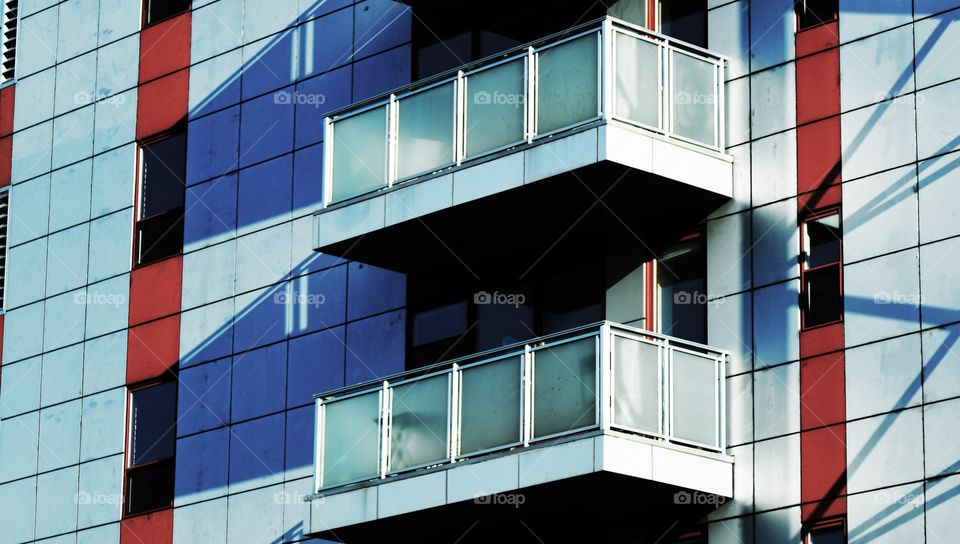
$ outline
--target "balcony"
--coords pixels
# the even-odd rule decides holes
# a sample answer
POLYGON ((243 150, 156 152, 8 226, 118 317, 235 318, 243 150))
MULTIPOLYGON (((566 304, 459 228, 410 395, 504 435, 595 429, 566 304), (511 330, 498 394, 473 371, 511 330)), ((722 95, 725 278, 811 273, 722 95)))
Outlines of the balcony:
POLYGON ((732 195, 732 158, 724 153, 724 57, 609 17, 554 36, 332 113, 325 119, 324 208, 315 215, 315 247, 322 251, 403 270, 433 253, 421 249, 434 246, 431 233, 441 232, 466 247, 478 239, 469 232, 483 231, 484 238, 524 245, 514 231, 503 232, 498 224, 503 216, 538 231, 563 230, 599 200, 614 219, 599 217, 582 226, 586 234, 614 230, 634 230, 698 220, 732 195))
POLYGON ((423 528, 418 539, 456 540, 456 534, 478 518, 504 516, 489 504, 512 503, 515 508, 509 514, 537 527, 544 517, 554 519, 572 505, 576 515, 643 517, 636 507, 645 502, 650 526, 688 516, 694 519, 732 494, 732 458, 725 455, 725 403, 723 381, 726 352, 610 322, 602 322, 336 391, 317 396, 316 493, 311 499, 310 533, 326 538, 362 541, 411 524, 423 528), (684 493, 710 499, 693 501, 675 500, 684 493), (670 511, 663 520, 653 513, 670 511))

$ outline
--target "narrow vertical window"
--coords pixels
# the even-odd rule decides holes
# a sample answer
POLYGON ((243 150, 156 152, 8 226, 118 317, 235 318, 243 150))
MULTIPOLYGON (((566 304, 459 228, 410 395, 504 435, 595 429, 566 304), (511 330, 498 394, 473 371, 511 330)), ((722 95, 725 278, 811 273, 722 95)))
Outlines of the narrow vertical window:
POLYGON ((190 0, 144 0, 143 5, 144 12, 143 17, 143 22, 144 26, 152 24, 186 11, 190 8, 191 4, 190 0))
POLYGON ((704 239, 699 232, 676 244, 663 253, 656 263, 656 278, 658 290, 659 328, 662 333, 696 342, 706 343, 707 296, 706 289, 706 255, 704 239))
POLYGON ((9 186, 0 190, 0 312, 5 308, 5 283, 8 221, 9 213, 9 186))
POLYGON ((806 219, 801 225, 802 245, 801 297, 802 301, 803 327, 809 328, 840 321, 842 317, 842 241, 842 235, 839 211, 834 210, 829 212, 806 219))
POLYGON ((838 13, 838 4, 837 0, 797 0, 795 4, 797 16, 797 26, 798 30, 802 30, 836 20, 838 13))
POLYGON ((133 389, 130 393, 128 461, 126 476, 126 515, 134 515, 172 506, 174 490, 174 465, 176 444, 177 396, 177 385, 175 381, 168 381, 133 389))
POLYGON ((818 523, 812 526, 805 535, 804 544, 846 544, 847 541, 845 529, 845 525, 843 519, 834 519, 818 523))
POLYGON ((0 41, 0 78, 0 84, 13 80, 15 77, 15 70, 16 50, 18 27, 18 8, 19 0, 3 0, 2 27, 2 41, 0 41))
POLYGON ((140 162, 136 235, 136 264, 141 265, 178 254, 182 251, 183 239, 183 222, 185 185, 184 181, 186 150, 186 135, 182 131, 141 144, 139 155, 140 162))

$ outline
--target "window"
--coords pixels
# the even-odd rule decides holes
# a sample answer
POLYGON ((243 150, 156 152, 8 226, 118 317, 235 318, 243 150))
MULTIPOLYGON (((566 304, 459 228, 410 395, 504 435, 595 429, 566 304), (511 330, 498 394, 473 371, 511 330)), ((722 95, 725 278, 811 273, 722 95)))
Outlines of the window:
POLYGON ((662 0, 660 4, 660 32, 679 40, 703 47, 707 47, 707 0, 662 0))
POLYGON ((842 268, 841 264, 842 236, 839 211, 834 210, 829 212, 811 217, 802 223, 802 253, 801 288, 803 327, 809 328, 840 321, 842 317, 842 268))
POLYGON ((145 0, 143 4, 144 8, 144 26, 149 25, 178 14, 188 10, 191 4, 190 0, 145 0))
POLYGON ((707 300, 706 285, 706 254, 703 237, 698 233, 674 245, 662 254, 656 264, 656 278, 659 296, 660 331, 665 334, 696 342, 706 343, 706 304, 707 300))
POLYGON ((5 307, 5 270, 7 247, 7 236, 9 201, 9 186, 0 190, 0 311, 5 307))
POLYGON ((2 27, 3 36, 0 46, 0 84, 13 80, 15 76, 15 70, 16 48, 18 24, 18 8, 19 0, 3 0, 2 27))
POLYGON ((185 171, 186 139, 185 133, 181 131, 140 145, 139 197, 136 232, 136 264, 141 265, 178 254, 182 251, 183 235, 184 175, 185 171))
POLYGON ((167 381, 133 389, 130 394, 128 465, 126 476, 126 515, 133 515, 172 506, 174 492, 174 469, 177 411, 177 385, 175 381, 167 381))
POLYGON ((845 527, 843 519, 836 519, 822 522, 816 524, 808 530, 804 540, 804 544, 846 544, 846 538, 845 527))
POLYGON ((798 30, 802 30, 835 20, 837 17, 837 0, 796 0, 796 6, 798 25, 798 30))

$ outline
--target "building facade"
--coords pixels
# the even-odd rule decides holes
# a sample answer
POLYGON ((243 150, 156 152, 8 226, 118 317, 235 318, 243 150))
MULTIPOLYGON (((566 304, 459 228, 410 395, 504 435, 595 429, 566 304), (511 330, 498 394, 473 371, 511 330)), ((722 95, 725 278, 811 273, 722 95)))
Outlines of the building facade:
POLYGON ((107 543, 493 540, 753 543, 960 542, 960 345, 960 291, 955 280, 960 228, 960 4, 958 0, 655 0, 447 3, 424 0, 8 0, 4 5, 0 104, 0 205, 5 223, 0 406, 0 542, 107 543), (443 402, 439 424, 424 417, 443 402))

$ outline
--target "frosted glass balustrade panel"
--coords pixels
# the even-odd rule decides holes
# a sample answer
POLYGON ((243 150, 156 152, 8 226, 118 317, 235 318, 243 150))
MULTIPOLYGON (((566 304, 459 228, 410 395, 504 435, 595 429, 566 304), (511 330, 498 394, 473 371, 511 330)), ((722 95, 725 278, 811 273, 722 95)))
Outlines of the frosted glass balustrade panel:
POLYGON ((672 407, 673 437, 708 445, 718 446, 716 438, 717 420, 717 411, 716 360, 680 351, 674 351, 672 370, 672 407))
POLYGON ((455 91, 454 82, 449 83, 400 99, 398 105, 398 131, 397 176, 401 179, 436 170, 454 161, 454 131, 455 91))
POLYGON ((471 157, 520 142, 524 139, 525 90, 525 60, 519 59, 467 76, 466 81, 466 156, 471 157))
POLYGON ((597 117, 599 113, 599 87, 598 40, 596 34, 591 34, 544 50, 538 53, 538 71, 537 75, 538 99, 537 132, 542 134, 578 124, 597 117))
POLYGON ((332 202, 339 201, 373 191, 387 185, 387 106, 382 106, 348 118, 336 121, 334 126, 332 202))
POLYGON ((534 385, 533 434, 535 438, 561 433, 595 424, 596 420, 596 341, 592 337, 540 349, 535 352, 534 367, 534 385))
POLYGON ((630 338, 614 336, 614 423, 631 429, 659 434, 659 385, 660 381, 659 372, 658 346, 630 338))
POLYGON ((448 429, 449 374, 422 379, 396 386, 392 390, 392 416, 390 442, 390 470, 394 471, 441 462, 447 458, 448 429))
POLYGON ((379 412, 380 392, 373 392, 346 399, 330 402, 324 406, 323 437, 323 485, 326 487, 378 476, 379 412))
POLYGON ((673 122, 673 132, 678 135, 711 146, 715 145, 715 109, 718 99, 714 79, 715 67, 712 63, 675 51, 671 51, 672 71, 671 105, 673 122))
POLYGON ((660 49, 657 44, 629 35, 616 32, 615 51, 616 66, 615 71, 615 109, 616 115, 637 123, 659 128, 659 71, 660 49))
POLYGON ((481 451, 519 442, 521 438, 520 418, 521 412, 522 359, 520 355, 494 362, 463 369, 461 376, 461 442, 460 451, 464 454, 481 451))

